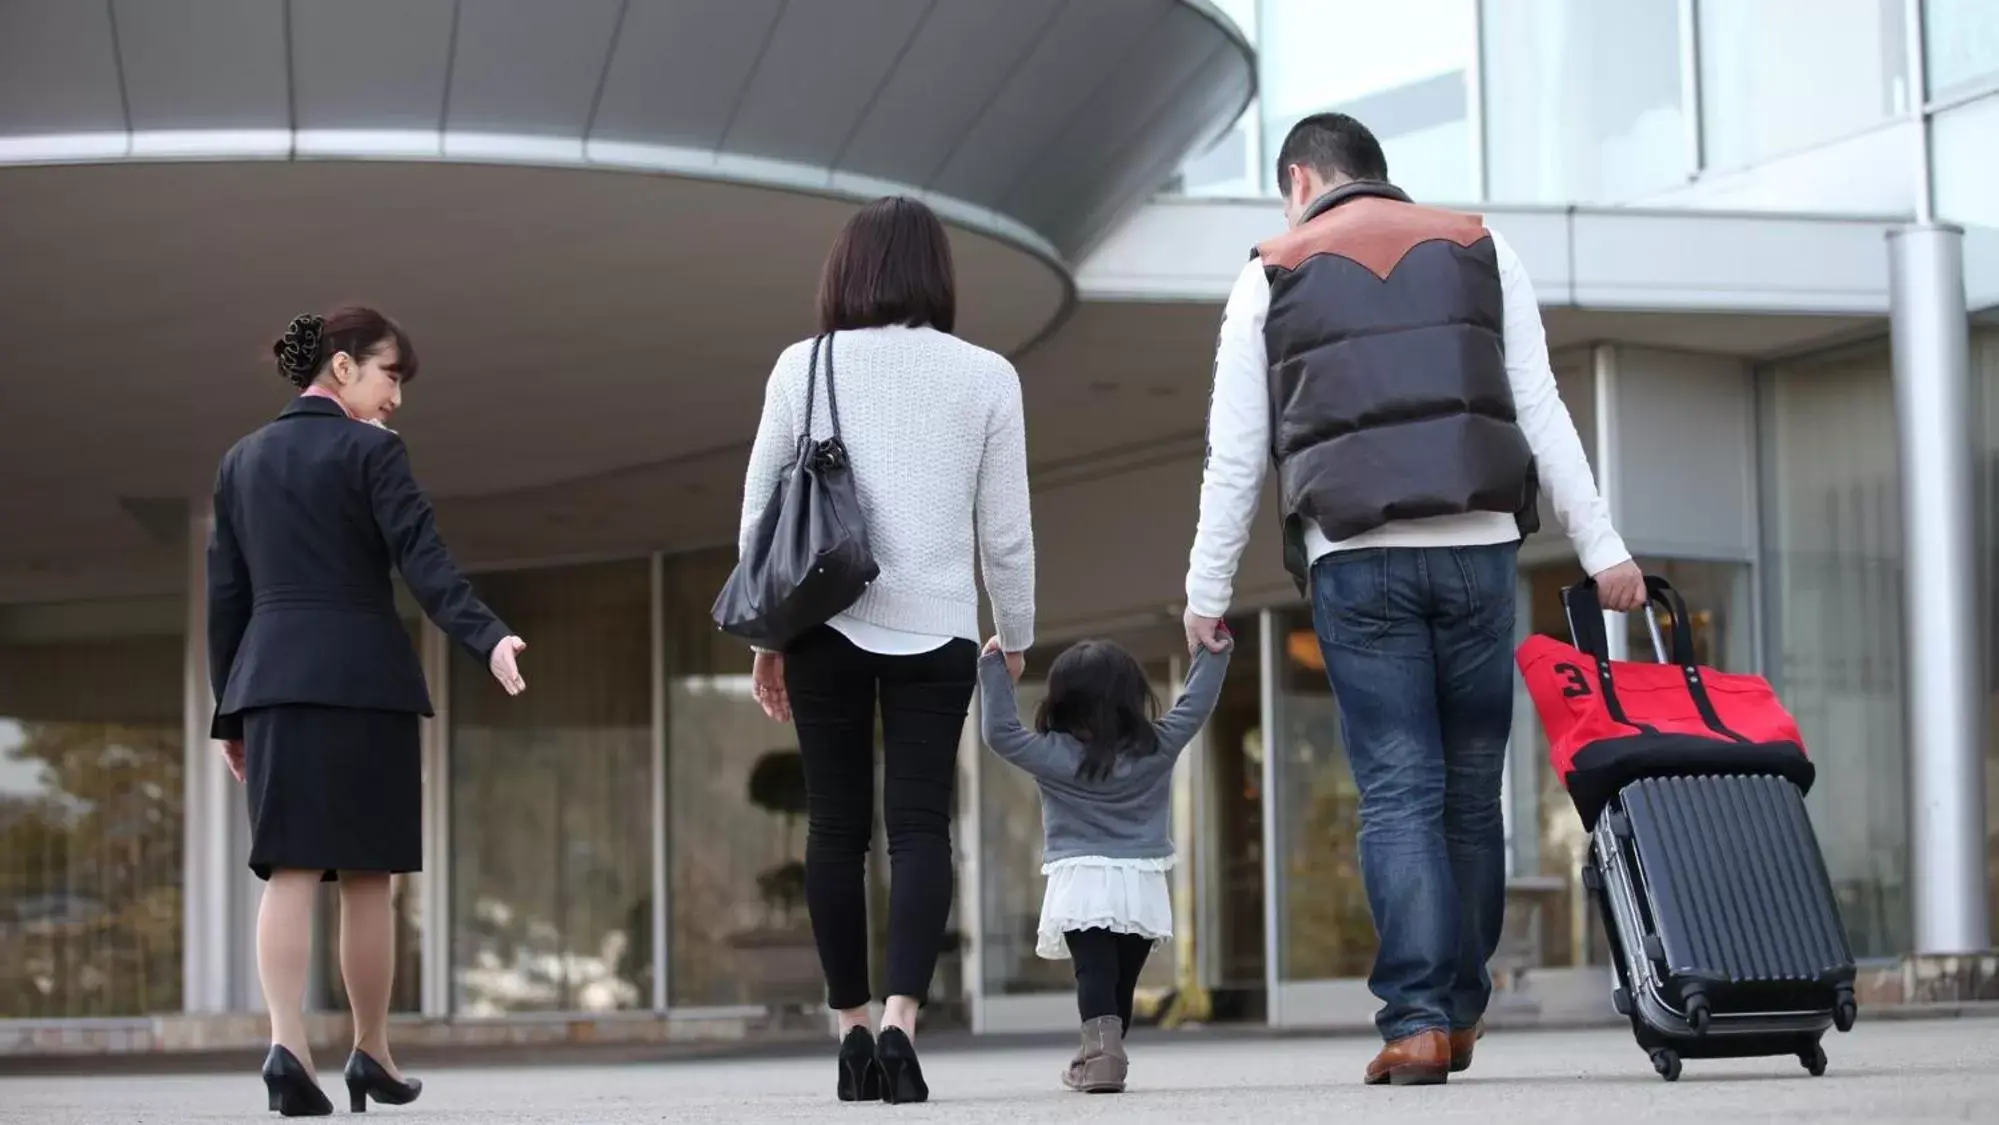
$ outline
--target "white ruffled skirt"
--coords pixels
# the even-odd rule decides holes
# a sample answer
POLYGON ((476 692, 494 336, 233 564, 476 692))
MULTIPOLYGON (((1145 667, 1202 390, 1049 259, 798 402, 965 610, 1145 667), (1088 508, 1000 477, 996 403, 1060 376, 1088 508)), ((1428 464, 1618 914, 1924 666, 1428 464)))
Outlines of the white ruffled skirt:
POLYGON ((1120 859, 1083 855, 1045 863, 1042 870, 1047 882, 1037 936, 1036 952, 1042 959, 1061 960, 1071 957, 1063 936, 1066 931, 1099 928, 1151 938, 1155 949, 1173 937, 1173 918, 1167 874, 1175 864, 1174 857, 1120 859))

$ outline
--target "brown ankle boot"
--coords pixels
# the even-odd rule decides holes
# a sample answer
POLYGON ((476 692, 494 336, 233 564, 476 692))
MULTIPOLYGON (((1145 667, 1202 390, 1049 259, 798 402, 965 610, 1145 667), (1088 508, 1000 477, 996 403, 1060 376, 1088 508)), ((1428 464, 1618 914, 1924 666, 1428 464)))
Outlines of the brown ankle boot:
POLYGON ((1074 1090, 1089 1093, 1120 1093, 1125 1091, 1129 1065, 1122 1038, 1122 1023, 1117 1015, 1095 1018, 1084 1024, 1081 1033, 1081 1049, 1063 1076, 1064 1085, 1074 1090))
POLYGON ((1447 1081, 1451 1062, 1451 1044, 1449 1036, 1442 1030, 1427 1030, 1388 1043, 1367 1068, 1364 1081, 1369 1085, 1391 1084, 1396 1086, 1442 1084, 1447 1081))
POLYGON ((1467 1070, 1471 1064, 1476 1042, 1482 1038, 1485 1032, 1483 1021, 1469 1028, 1454 1029, 1449 1035, 1451 1059, 1449 1069, 1453 1074, 1467 1070))

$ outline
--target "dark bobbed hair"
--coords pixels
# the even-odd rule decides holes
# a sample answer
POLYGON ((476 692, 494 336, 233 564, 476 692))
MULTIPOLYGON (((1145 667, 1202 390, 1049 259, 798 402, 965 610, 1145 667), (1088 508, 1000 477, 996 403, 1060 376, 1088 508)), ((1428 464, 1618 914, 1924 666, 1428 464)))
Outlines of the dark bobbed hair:
POLYGON ((819 329, 823 332, 901 325, 932 328, 947 333, 954 332, 956 305, 954 266, 947 232, 933 211, 921 202, 901 196, 874 200, 854 215, 837 236, 825 262, 818 294, 819 329))
POLYGON ((396 361, 392 368, 404 384, 416 379, 419 363, 413 344, 399 324, 376 309, 359 305, 341 305, 322 316, 309 314, 296 317, 271 347, 280 376, 302 390, 329 368, 335 355, 345 352, 359 362, 371 359, 390 346, 395 349, 396 361))
POLYGON ((1290 167, 1297 165, 1308 167, 1330 181, 1340 175, 1354 180, 1383 181, 1388 180, 1388 166, 1382 147, 1370 130, 1355 118, 1341 113, 1327 112, 1305 117, 1292 127, 1281 146, 1277 161, 1277 182, 1282 195, 1291 191, 1290 167))
POLYGON ((1080 742, 1084 751, 1075 776, 1084 780, 1101 780, 1110 776, 1120 756, 1144 757, 1158 750, 1156 722, 1160 705, 1138 661, 1117 643, 1101 640, 1086 640, 1069 647, 1055 659, 1048 672, 1047 691, 1034 720, 1038 732, 1067 734, 1080 742))

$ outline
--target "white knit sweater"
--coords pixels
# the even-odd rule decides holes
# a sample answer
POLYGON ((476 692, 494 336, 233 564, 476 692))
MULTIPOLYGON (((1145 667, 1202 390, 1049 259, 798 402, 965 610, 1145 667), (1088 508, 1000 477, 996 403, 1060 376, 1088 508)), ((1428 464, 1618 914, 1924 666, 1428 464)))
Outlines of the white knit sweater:
MULTIPOLYGON (((1022 651, 1033 643, 1035 575, 1021 393, 1017 374, 1006 358, 930 328, 889 327, 836 333, 832 343, 841 427, 880 576, 848 613, 854 618, 889 629, 979 640, 978 590, 974 576, 975 547, 1002 647, 1022 651)), ((777 483, 788 473, 806 424, 809 339, 784 350, 771 375, 745 482, 739 549, 746 546, 777 483)), ((811 433, 821 439, 831 435, 822 359, 811 433)))

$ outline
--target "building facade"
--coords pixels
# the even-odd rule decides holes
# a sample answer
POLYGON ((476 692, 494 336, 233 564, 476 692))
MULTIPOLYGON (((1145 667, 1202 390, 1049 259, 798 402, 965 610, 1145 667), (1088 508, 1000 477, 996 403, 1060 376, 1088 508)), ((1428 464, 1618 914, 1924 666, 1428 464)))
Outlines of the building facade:
MULTIPOLYGON (((803 800, 794 743, 748 696, 748 653, 715 633, 706 612, 730 564, 742 465, 769 362, 809 327, 817 262, 855 201, 894 191, 930 199, 954 229, 966 336, 1015 356, 1026 388, 1044 639, 1028 676, 1066 639, 1108 633, 1135 647, 1168 695, 1180 673, 1179 588, 1194 522, 1210 359, 1222 298, 1252 244, 1281 227, 1271 163, 1287 127, 1307 112, 1351 111, 1383 136, 1393 177, 1419 199, 1478 210, 1520 250, 1543 304, 1559 382, 1628 543, 1688 595, 1703 661, 1771 676, 1801 721, 1822 778, 1809 799, 1857 952, 1872 961, 1944 949, 1967 870, 1999 911, 1999 798, 1999 736, 1999 194, 1999 11, 1979 0, 1006 0, 861 0, 840 6, 704 0, 17 1, 0 8, 0 831, 0 1028, 256 1010, 243 802, 207 737, 201 561, 209 480, 222 449, 283 403, 259 346, 298 311, 361 296, 403 319, 426 359, 400 422, 451 542, 493 606, 530 644, 518 700, 406 607, 439 706, 425 733, 426 870, 402 880, 397 1010, 463 1026, 579 1017, 733 1029, 813 1006, 821 991, 802 904, 803 800), (1986 826, 1967 842, 1950 782, 1968 777, 1986 826), (1909 528, 1943 536, 1912 554, 1909 528)), ((1234 624, 1245 654, 1175 790, 1182 940, 1145 983, 1208 995, 1214 1018, 1307 1025, 1362 1021, 1373 938, 1353 847, 1355 794, 1307 612, 1279 565, 1274 519, 1246 559, 1234 624)), ((980 1031, 1072 1024, 1067 967, 1033 957, 1040 829, 1032 788, 967 734, 960 765, 960 897, 936 992, 980 1031)), ((1576 888, 1583 838, 1522 692, 1508 777, 1511 967, 1532 967, 1520 1003, 1603 1002, 1606 948, 1576 888)), ((1518 632, 1563 632, 1559 591, 1578 571, 1559 533, 1525 545, 1518 632)), ((329 941, 317 999, 340 1003, 329 941)))

